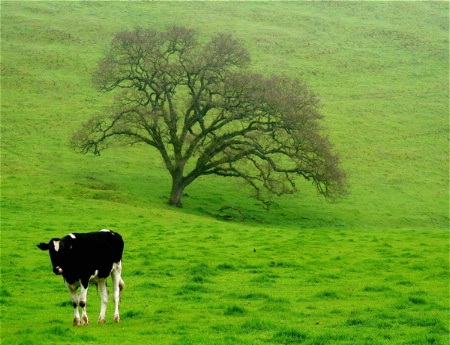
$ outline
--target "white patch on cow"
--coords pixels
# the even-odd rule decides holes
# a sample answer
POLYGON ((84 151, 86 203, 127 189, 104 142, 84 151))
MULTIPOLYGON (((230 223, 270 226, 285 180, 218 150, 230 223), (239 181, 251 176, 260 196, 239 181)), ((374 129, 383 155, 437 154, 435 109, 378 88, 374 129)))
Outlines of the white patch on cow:
POLYGON ((77 238, 76 237, 75 235, 71 233, 71 234, 68 235, 73 239, 77 238))
POLYGON ((98 270, 95 270, 94 275, 91 275, 89 281, 90 283, 94 283, 97 284, 100 278, 98 276, 98 270))
POLYGON ((107 229, 104 229, 100 230, 100 232, 110 232, 112 231, 107 229))
POLYGON ((60 245, 60 241, 53 241, 55 251, 58 252, 59 250, 60 245))

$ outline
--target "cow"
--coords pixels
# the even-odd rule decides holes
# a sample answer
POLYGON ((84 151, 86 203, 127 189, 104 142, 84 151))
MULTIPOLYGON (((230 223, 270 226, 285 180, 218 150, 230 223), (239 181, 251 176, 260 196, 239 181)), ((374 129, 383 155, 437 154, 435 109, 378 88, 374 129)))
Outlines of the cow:
POLYGON ((53 238, 47 243, 37 244, 38 248, 44 251, 48 250, 53 268, 53 272, 57 275, 62 275, 65 284, 71 296, 74 309, 74 326, 83 325, 88 325, 89 321, 86 310, 88 288, 90 283, 96 283, 101 293, 101 308, 98 323, 104 323, 108 298, 108 292, 105 279, 111 274, 115 307, 114 316, 114 322, 120 322, 119 309, 120 293, 124 287, 124 283, 121 277, 122 269, 122 256, 124 245, 122 237, 118 233, 105 229, 97 232, 85 233, 72 233, 62 238, 53 238), (82 310, 81 319, 78 309, 79 305, 82 310), (80 295, 76 292, 80 286, 80 295))

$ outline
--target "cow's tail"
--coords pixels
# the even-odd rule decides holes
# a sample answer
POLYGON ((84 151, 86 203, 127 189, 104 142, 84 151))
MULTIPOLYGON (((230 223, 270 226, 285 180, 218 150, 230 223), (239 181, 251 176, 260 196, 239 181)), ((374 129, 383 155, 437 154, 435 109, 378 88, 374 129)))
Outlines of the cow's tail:
POLYGON ((125 284, 123 280, 121 278, 119 281, 119 303, 123 302, 122 301, 122 297, 121 294, 125 287, 125 284))

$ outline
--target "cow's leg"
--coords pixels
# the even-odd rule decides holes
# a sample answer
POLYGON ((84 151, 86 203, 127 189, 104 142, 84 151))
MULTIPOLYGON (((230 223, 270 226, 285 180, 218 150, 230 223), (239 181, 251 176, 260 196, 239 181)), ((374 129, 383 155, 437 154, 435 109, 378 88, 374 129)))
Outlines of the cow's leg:
POLYGON ((85 288, 82 283, 80 289, 79 304, 82 309, 81 322, 82 325, 87 325, 90 323, 89 322, 86 310, 87 298, 87 294, 89 285, 87 283, 85 288))
POLYGON ((112 280, 113 284, 113 294, 115 307, 114 316, 114 321, 119 323, 120 319, 119 313, 120 291, 122 286, 123 288, 123 282, 121 278, 122 266, 121 260, 117 263, 113 263, 113 269, 111 273, 112 280))
POLYGON ((99 290, 100 288, 101 298, 101 308, 99 317, 98 322, 101 323, 105 323, 105 317, 108 300, 108 292, 106 284, 106 279, 99 279, 98 284, 99 290))
POLYGON ((72 285, 66 282, 65 283, 66 287, 67 287, 72 299, 72 303, 74 308, 74 315, 73 326, 77 326, 80 325, 80 316, 78 308, 79 302, 79 298, 77 292, 78 285, 74 284, 72 285))

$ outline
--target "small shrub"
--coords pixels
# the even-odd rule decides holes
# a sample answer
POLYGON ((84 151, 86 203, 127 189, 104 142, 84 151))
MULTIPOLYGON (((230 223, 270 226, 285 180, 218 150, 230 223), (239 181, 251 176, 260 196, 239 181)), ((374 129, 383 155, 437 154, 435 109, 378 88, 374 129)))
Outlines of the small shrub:
POLYGON ((90 342, 95 342, 99 340, 97 338, 90 335, 84 334, 80 334, 78 335, 77 335, 76 339, 80 341, 79 342, 83 343, 90 342))
POLYGON ((426 300, 420 297, 414 296, 410 296, 409 299, 410 302, 417 305, 421 305, 426 304, 426 300))
POLYGON ((215 270, 210 267, 205 263, 201 263, 195 266, 190 269, 190 274, 196 276, 204 276, 202 277, 214 275, 216 273, 215 270))
POLYGON ((56 336, 66 336, 69 331, 69 328, 64 327, 60 326, 55 326, 51 328, 47 331, 47 334, 55 335, 56 336))
POLYGON ((130 271, 129 275, 138 276, 142 276, 146 274, 143 270, 136 270, 131 272, 130 271))
POLYGON ((389 291, 390 289, 389 287, 383 286, 366 286, 363 290, 363 291, 368 292, 382 292, 389 291))
POLYGON ((58 304, 57 305, 57 306, 62 307, 69 307, 69 306, 73 308, 73 302, 69 300, 67 300, 62 302, 58 304))
POLYGON ((9 291, 5 289, 1 289, 0 292, 0 297, 12 297, 12 295, 9 291))
POLYGON ((137 317, 142 314, 142 311, 132 310, 126 312, 121 314, 121 318, 126 319, 136 318, 137 317))
POLYGON ((175 344, 176 345, 193 345, 197 343, 193 341, 193 340, 186 336, 182 336, 175 344))
POLYGON ((192 282, 203 284, 206 280, 206 279, 200 276, 195 276, 191 278, 192 282))
POLYGON ((224 315, 232 316, 235 315, 242 315, 246 313, 245 309, 235 305, 230 307, 227 307, 227 308, 224 313, 224 315))
POLYGON ((26 329, 21 329, 16 332, 17 335, 23 335, 32 334, 33 332, 33 330, 29 328, 24 328, 26 329))
POLYGON ((243 299, 256 300, 265 299, 269 299, 269 295, 264 293, 248 293, 250 294, 246 294, 238 296, 239 298, 243 299))
POLYGON ((324 291, 317 294, 316 295, 317 298, 326 299, 338 299, 340 298, 336 292, 332 291, 324 291))
POLYGON ((422 317, 406 316, 402 321, 403 321, 403 323, 412 327, 428 327, 433 328, 438 331, 440 332, 444 332, 446 331, 446 327, 444 323, 439 318, 435 317, 428 317, 424 316, 422 317))
POLYGON ((364 324, 364 320, 360 318, 353 317, 348 319, 347 320, 346 324, 349 326, 353 326, 362 325, 364 324))
POLYGON ((295 344, 304 342, 306 340, 307 336, 306 334, 292 329, 288 329, 276 333, 273 338, 273 341, 284 344, 295 344))
POLYGON ((252 319, 250 320, 245 322, 241 327, 243 332, 246 333, 256 332, 269 331, 273 329, 274 328, 273 324, 267 321, 258 319, 252 319))
POLYGON ((233 265, 226 263, 222 264, 221 264, 217 266, 218 269, 223 270, 235 271, 236 269, 233 265))
POLYGON ((0 304, 3 305, 8 305, 9 303, 8 298, 13 296, 12 295, 9 291, 7 291, 9 290, 4 289, 0 290, 0 304))
POLYGON ((252 283, 265 284, 271 284, 275 282, 275 279, 273 278, 278 278, 278 276, 273 274, 262 274, 252 279, 251 280, 252 283))
POLYGON ((282 267, 287 268, 294 267, 297 266, 293 263, 289 262, 279 262, 271 261, 269 264, 270 267, 282 267))

